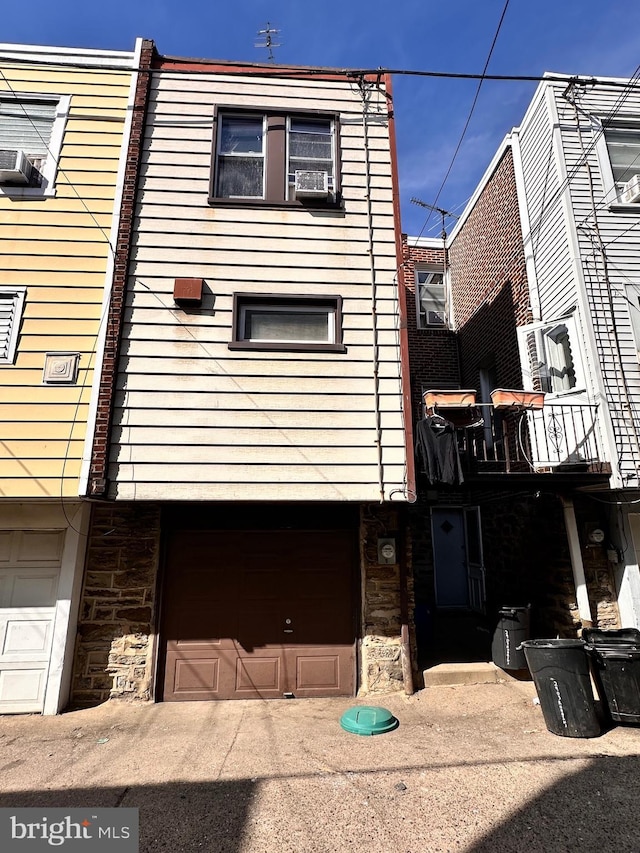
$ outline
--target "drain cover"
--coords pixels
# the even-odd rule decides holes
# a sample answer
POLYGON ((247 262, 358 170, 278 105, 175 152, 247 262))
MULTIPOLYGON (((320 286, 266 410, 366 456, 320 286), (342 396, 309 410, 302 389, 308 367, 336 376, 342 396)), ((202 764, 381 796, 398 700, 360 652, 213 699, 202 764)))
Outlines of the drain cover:
POLYGON ((385 708, 373 706, 357 706, 345 711, 340 720, 341 727, 348 732, 366 736, 384 733, 394 730, 399 726, 399 721, 385 708))

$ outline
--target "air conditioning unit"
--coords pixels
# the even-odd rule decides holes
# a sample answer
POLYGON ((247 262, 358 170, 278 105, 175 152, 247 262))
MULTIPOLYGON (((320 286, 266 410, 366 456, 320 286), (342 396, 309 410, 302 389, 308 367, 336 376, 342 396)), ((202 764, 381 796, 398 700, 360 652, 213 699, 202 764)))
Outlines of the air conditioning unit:
POLYGON ((640 202, 640 174, 636 174, 628 181, 624 184, 621 196, 621 201, 624 203, 633 203, 640 202))
POLYGON ((0 149, 0 183, 16 183, 25 184, 29 183, 32 169, 32 165, 22 150, 18 149, 0 149))
POLYGON ((294 176, 295 195, 299 198, 326 198, 328 195, 328 173, 324 171, 296 170, 294 176))
POLYGON ((444 313, 440 311, 428 310, 427 313, 427 325, 440 326, 444 326, 446 323, 444 313))

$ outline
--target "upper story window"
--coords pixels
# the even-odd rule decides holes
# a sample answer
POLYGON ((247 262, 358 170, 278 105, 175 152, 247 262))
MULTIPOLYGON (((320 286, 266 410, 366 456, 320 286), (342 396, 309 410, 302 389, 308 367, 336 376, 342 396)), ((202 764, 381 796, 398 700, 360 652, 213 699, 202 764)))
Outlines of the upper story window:
POLYGON ((574 317, 568 317, 552 322, 536 323, 518 328, 521 363, 526 388, 549 393, 558 393, 582 390, 586 386, 581 365, 576 325, 574 317))
POLYGON ((289 114, 270 112, 248 112, 220 108, 215 115, 210 201, 217 203, 289 205, 334 205, 339 202, 338 131, 338 118, 334 115, 320 114, 289 114))
POLYGON ((14 364, 19 330, 26 292, 26 287, 14 287, 2 286, 0 290, 0 364, 14 364))
POLYGON ((418 328, 445 327, 447 323, 446 300, 446 292, 443 268, 433 267, 416 267, 415 272, 418 328))
POLYGON ((55 177, 70 100, 70 96, 49 98, 22 94, 11 97, 3 93, 0 99, 0 192, 12 196, 53 195, 55 177))
POLYGON ((640 126, 635 129, 609 127, 605 132, 605 135, 617 197, 622 203, 640 203, 640 126))
POLYGON ((302 296, 277 296, 266 294, 235 293, 234 298, 233 339, 228 346, 232 349, 270 349, 300 351, 331 350, 344 351, 342 340, 341 297, 335 296, 330 297, 302 296))

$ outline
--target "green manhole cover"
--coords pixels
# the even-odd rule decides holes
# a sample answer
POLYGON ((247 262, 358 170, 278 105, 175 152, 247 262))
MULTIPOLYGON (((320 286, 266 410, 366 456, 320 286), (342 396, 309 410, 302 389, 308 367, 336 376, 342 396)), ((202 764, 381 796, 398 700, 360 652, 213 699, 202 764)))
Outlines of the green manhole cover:
POLYGON ((341 727, 348 732, 366 736, 385 733, 396 729, 399 725, 398 719, 394 717, 392 713, 385 708, 373 706, 356 706, 346 711, 341 717, 340 722, 341 727))

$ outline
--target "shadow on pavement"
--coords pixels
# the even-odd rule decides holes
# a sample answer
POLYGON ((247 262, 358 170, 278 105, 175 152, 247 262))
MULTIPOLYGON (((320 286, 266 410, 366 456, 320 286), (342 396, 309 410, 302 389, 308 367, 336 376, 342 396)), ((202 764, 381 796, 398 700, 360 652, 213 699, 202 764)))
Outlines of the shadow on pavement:
POLYGON ((559 853, 637 853, 640 849, 640 757, 601 756, 592 758, 587 769, 565 777, 542 794, 537 796, 478 842, 465 849, 466 853, 559 853))
POLYGON ((243 833, 256 783, 249 780, 227 780, 218 782, 198 783, 183 782, 120 788, 95 787, 48 790, 26 791, 0 795, 0 807, 92 807, 120 807, 139 808, 140 853, 172 853, 201 850, 223 853, 238 853, 241 849, 243 833))

